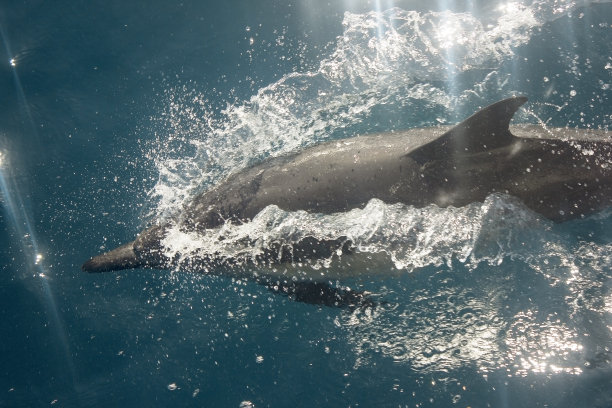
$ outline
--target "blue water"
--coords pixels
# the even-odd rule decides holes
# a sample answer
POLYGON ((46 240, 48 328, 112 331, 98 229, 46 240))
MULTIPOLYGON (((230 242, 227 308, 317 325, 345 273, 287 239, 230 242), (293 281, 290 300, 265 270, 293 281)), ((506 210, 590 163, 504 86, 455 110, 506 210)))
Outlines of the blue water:
MULTIPOLYGON (((362 133, 455 123, 481 107, 510 95, 526 94, 531 100, 515 121, 608 129, 612 120, 612 4, 565 1, 424 3, 411 1, 279 2, 149 2, 146 6, 110 1, 5 2, 0 7, 0 331, 0 406, 175 406, 280 407, 288 406, 533 407, 612 407, 612 213, 608 211, 558 226, 538 217, 508 198, 492 197, 488 203, 457 211, 430 209, 422 217, 441 212, 460 231, 482 231, 469 243, 432 224, 433 249, 418 254, 406 247, 395 253, 405 268, 389 276, 347 283, 374 292, 385 301, 377 309, 346 311, 293 302, 251 282, 165 271, 138 270, 96 275, 82 274, 79 266, 90 256, 131 240, 148 221, 174 212, 185 199, 243 166, 323 141, 362 133), (478 225, 466 220, 465 214, 481 214, 478 225)), ((412 209, 403 209, 393 219, 415 215, 412 209)))

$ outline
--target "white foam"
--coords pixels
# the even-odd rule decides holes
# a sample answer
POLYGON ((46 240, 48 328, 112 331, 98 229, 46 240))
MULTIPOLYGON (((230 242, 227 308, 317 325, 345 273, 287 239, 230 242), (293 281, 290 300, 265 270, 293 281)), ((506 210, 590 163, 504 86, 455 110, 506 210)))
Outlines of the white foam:
POLYGON ((228 261, 238 265, 258 265, 262 267, 261 273, 274 275, 287 273, 287 267, 300 272, 304 278, 335 280, 350 276, 378 274, 396 274, 400 271, 411 271, 418 267, 448 265, 455 261, 476 265, 481 262, 499 264, 506 256, 516 256, 528 259, 530 252, 550 242, 549 228, 550 222, 542 219, 511 197, 495 194, 488 197, 484 203, 476 203, 460 208, 440 208, 434 205, 423 208, 416 208, 400 204, 389 205, 373 198, 365 208, 329 215, 308 213, 304 211, 286 212, 275 206, 266 207, 251 222, 239 225, 227 223, 220 228, 197 233, 181 231, 178 227, 171 229, 163 242, 168 257, 176 260, 185 268, 200 268, 211 261, 228 261), (339 242, 350 241, 354 254, 344 255, 337 251, 328 256, 305 261, 284 262, 280 265, 272 257, 260 262, 257 258, 276 244, 290 249, 304 241, 313 238, 318 241, 339 242))

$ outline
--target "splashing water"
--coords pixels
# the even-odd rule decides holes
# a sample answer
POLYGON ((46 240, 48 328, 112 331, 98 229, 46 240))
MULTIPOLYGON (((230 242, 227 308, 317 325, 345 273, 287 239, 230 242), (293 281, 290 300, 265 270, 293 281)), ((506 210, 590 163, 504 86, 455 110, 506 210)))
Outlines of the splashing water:
POLYGON ((469 13, 437 12, 422 13, 394 8, 386 11, 361 14, 345 13, 343 34, 337 38, 332 53, 321 61, 316 71, 287 74, 278 81, 262 88, 247 101, 229 104, 219 115, 214 115, 206 96, 185 85, 165 91, 163 98, 166 103, 160 116, 152 118, 156 126, 156 139, 145 147, 146 155, 156 163, 160 179, 149 194, 159 202, 152 216, 166 216, 176 211, 198 190, 206 188, 228 174, 269 157, 283 155, 334 137, 352 136, 354 131, 369 132, 374 125, 367 121, 376 109, 401 113, 403 128, 432 125, 432 119, 423 119, 422 111, 442 112, 433 124, 454 122, 473 111, 473 106, 485 105, 502 95, 514 93, 510 82, 495 70, 514 56, 515 49, 529 41, 533 29, 578 7, 576 2, 559 1, 555 2, 534 2, 528 6, 517 3, 505 3, 493 10, 487 24, 469 13))
MULTIPOLYGON (((324 240, 346 237, 361 254, 383 254, 389 262, 384 271, 411 271, 412 282, 384 280, 382 290, 390 306, 339 316, 335 322, 348 330, 347 340, 355 353, 355 367, 366 364, 376 352, 423 371, 442 372, 465 365, 475 366, 482 374, 501 367, 511 376, 559 373, 577 375, 592 367, 609 365, 612 340, 610 336, 612 247, 608 244, 576 242, 561 228, 539 217, 510 197, 492 194, 486 201, 461 208, 428 207, 421 209, 373 200, 363 209, 332 215, 287 212, 271 205, 245 225, 226 225, 218 230, 188 237, 175 230, 165 241, 170 257, 203 257, 212 251, 234 259, 254 259, 271 241, 297 242, 308 236, 324 240)), ((369 122, 377 109, 401 112, 404 128, 456 121, 453 112, 467 111, 513 91, 512 84, 495 70, 514 56, 516 48, 529 42, 534 28, 576 9, 580 4, 570 1, 507 3, 483 19, 467 13, 406 11, 397 9, 344 16, 343 33, 315 71, 289 74, 259 91, 247 101, 231 104, 218 116, 211 112, 207 98, 186 86, 166 91, 167 108, 155 121, 158 126, 155 148, 148 147, 147 156, 155 161, 160 177, 151 194, 158 204, 151 215, 164 218, 176 213, 195 192, 206 189, 231 173, 270 157, 279 156, 330 139, 378 129, 369 122), (427 119, 420 117, 423 110, 435 112, 427 119)), ((329 266, 326 259, 307 267, 318 273, 329 266)), ((609 222, 609 215, 603 215, 603 222, 609 222)))
MULTIPOLYGON (((548 240, 549 222, 542 219, 511 197, 493 194, 482 203, 476 203, 460 208, 440 208, 434 205, 423 208, 416 208, 400 204, 388 205, 377 199, 372 199, 365 208, 331 215, 313 214, 304 211, 286 212, 275 206, 268 206, 250 222, 238 225, 227 223, 219 229, 202 232, 184 232, 177 227, 171 229, 163 242, 168 257, 183 267, 205 264, 212 254, 221 259, 231 259, 234 264, 258 264, 258 257, 276 244, 290 247, 313 238, 319 242, 332 242, 341 238, 343 242, 350 242, 353 254, 344 259, 341 253, 332 252, 327 258, 293 262, 306 277, 333 280, 349 277, 372 270, 354 262, 361 254, 380 254, 387 259, 387 265, 375 270, 374 274, 387 274, 432 265, 451 265, 454 260, 471 263, 487 262, 498 265, 508 255, 528 258, 535 245, 541 245, 548 240), (335 271, 335 262, 349 261, 349 270, 335 271), (315 275, 308 275, 310 269, 315 275)), ((261 262, 261 266, 266 266, 268 262, 261 262)))
MULTIPOLYGON (((493 10, 486 24, 471 14, 446 11, 422 13, 394 8, 386 11, 361 14, 345 13, 342 34, 336 41, 334 51, 320 62, 318 71, 288 74, 278 81, 261 89, 248 102, 229 105, 218 118, 209 110, 207 98, 184 86, 166 92, 167 107, 158 120, 164 132, 158 131, 154 146, 147 154, 158 165, 159 179, 150 195, 158 200, 153 217, 166 218, 179 211, 195 192, 209 187, 228 174, 269 157, 279 156, 339 135, 358 127, 368 129, 367 119, 374 109, 403 110, 408 106, 411 112, 407 115, 411 125, 424 125, 418 117, 422 108, 451 107, 450 111, 458 111, 477 102, 487 102, 487 87, 493 87, 498 95, 500 84, 490 84, 495 68, 514 55, 515 48, 528 42, 533 28, 576 7, 575 3, 558 3, 536 2, 528 6, 507 2, 493 10), (455 91, 445 84, 454 83, 458 73, 478 72, 478 83, 455 84, 455 91)), ((478 223, 473 214, 430 208, 418 211, 376 203, 380 213, 398 214, 384 220, 387 234, 377 232, 380 242, 390 243, 408 240, 413 231, 398 234, 402 240, 394 239, 392 231, 403 219, 452 218, 455 225, 442 229, 449 258, 467 259, 472 247, 464 242, 478 223)), ((325 218, 302 220, 312 215, 284 214, 284 225, 293 223, 294 229, 302 229, 304 236, 334 238, 351 235, 344 228, 361 228, 369 233, 369 220, 374 217, 371 204, 364 214, 346 214, 359 227, 348 227, 346 223, 325 218), (337 222, 340 226, 331 232, 326 227, 337 222)), ((399 254, 399 250, 387 250, 397 267, 446 263, 438 258, 442 251, 427 247, 432 241, 416 243, 422 250, 421 259, 415 259, 413 249, 409 260, 399 254)), ((352 237, 359 249, 379 253, 382 248, 352 237)), ((197 238, 181 239, 174 234, 175 244, 167 240, 168 247, 176 256, 177 242, 198 242, 197 238)), ((267 222, 279 213, 279 209, 268 209, 260 218, 267 222)), ((203 248, 219 248, 212 238, 203 248)), ((264 232, 264 226, 254 224, 247 227, 264 232)), ((415 231, 420 223, 403 222, 415 231)), ((184 255, 194 255, 195 247, 190 251, 183 245, 184 255)), ((443 114, 436 122, 447 122, 449 114, 443 114)), ((225 240, 226 251, 236 240, 225 240)), ((243 236, 248 234, 240 229, 234 235, 243 236)), ((506 83, 506 91, 512 91, 506 83)))
MULTIPOLYGON (((529 30, 539 23, 529 8, 517 8, 515 16, 503 14, 492 28, 486 27, 476 18, 467 13, 433 12, 422 14, 395 8, 386 11, 361 14, 346 13, 343 21, 344 33, 338 38, 332 54, 321 61, 317 71, 288 74, 278 81, 259 90, 249 101, 228 105, 219 118, 210 111, 207 98, 186 86, 165 91, 166 109, 155 121, 159 124, 154 147, 147 146, 147 155, 156 162, 160 178, 151 195, 159 200, 156 216, 167 215, 179 208, 196 190, 214 183, 229 173, 271 156, 279 156, 322 141, 362 123, 377 108, 393 109, 410 106, 411 113, 405 115, 411 126, 430 124, 420 119, 419 108, 451 107, 454 112, 461 106, 483 101, 476 95, 471 81, 469 90, 454 94, 443 84, 459 73, 484 69, 491 70, 513 55, 513 49, 529 40, 529 30)), ((479 81, 486 81, 486 74, 482 73, 479 81)))

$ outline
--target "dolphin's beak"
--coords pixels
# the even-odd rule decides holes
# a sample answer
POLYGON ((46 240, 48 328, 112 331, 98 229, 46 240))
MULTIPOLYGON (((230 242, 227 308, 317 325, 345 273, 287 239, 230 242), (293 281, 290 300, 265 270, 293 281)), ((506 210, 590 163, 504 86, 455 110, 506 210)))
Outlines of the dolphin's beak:
POLYGON ((134 251, 134 241, 128 243, 103 254, 93 257, 82 265, 82 270, 90 273, 94 272, 96 273, 116 270, 136 268, 142 266, 142 262, 138 260, 134 251))

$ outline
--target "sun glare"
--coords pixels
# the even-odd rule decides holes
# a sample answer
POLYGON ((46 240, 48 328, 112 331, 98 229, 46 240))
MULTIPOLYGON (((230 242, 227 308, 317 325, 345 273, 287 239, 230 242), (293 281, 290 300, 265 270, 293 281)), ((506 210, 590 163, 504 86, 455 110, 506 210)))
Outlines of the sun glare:
POLYGON ((440 47, 446 49, 451 48, 455 45, 461 40, 462 36, 462 31, 460 27, 458 27, 450 22, 448 22, 440 27, 437 32, 437 39, 440 47))
POLYGON ((514 2, 509 2, 507 3, 503 3, 498 6, 498 10, 503 13, 514 13, 520 10, 519 6, 520 5, 514 2))

